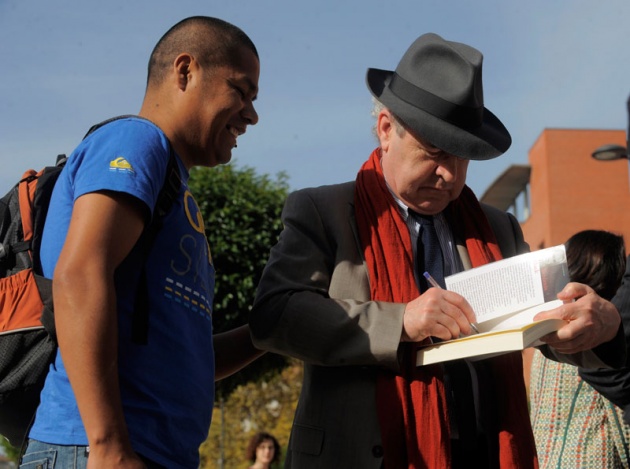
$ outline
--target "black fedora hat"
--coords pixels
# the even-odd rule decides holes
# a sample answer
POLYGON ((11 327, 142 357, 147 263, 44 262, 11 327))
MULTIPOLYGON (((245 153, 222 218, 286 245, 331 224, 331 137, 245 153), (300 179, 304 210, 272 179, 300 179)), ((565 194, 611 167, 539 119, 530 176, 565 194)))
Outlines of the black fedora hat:
POLYGON ((491 159, 504 153, 511 146, 511 136, 499 119, 483 106, 482 68, 483 56, 478 50, 462 43, 447 41, 436 34, 428 33, 417 38, 403 56, 394 72, 371 68, 367 70, 366 81, 370 92, 416 134, 442 150, 462 158, 477 160, 491 159))

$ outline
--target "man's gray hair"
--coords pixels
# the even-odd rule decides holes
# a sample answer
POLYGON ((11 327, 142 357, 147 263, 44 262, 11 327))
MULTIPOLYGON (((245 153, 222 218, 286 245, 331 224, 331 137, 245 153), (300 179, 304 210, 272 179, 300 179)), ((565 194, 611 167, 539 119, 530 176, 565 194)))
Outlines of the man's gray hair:
POLYGON ((371 115, 375 118, 375 122, 372 128, 372 132, 378 139, 378 135, 376 129, 377 123, 377 119, 380 112, 385 109, 388 109, 393 119, 394 126, 398 135, 401 136, 405 133, 405 129, 401 123, 398 117, 381 102, 377 98, 372 97, 373 105, 371 115))

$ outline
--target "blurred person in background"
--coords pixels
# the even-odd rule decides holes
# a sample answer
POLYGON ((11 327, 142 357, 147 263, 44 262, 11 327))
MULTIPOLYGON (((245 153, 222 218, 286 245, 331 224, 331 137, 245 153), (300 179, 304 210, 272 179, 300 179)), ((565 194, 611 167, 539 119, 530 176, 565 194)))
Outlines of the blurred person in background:
POLYGON ((272 435, 266 432, 258 432, 250 439, 246 453, 246 459, 253 463, 248 469, 269 469, 280 460, 280 447, 276 438, 272 435))

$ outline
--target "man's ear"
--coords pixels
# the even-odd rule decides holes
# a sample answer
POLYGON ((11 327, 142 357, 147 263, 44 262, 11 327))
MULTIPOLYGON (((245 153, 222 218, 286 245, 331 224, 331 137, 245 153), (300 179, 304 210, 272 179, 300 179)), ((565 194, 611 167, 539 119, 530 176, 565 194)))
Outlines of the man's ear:
POLYGON ((391 138, 391 133, 395 131, 394 124, 392 120, 393 118, 389 112, 385 108, 379 112, 377 117, 376 128, 376 134, 380 143, 381 149, 386 152, 388 151, 389 142, 391 138))
POLYGON ((175 58, 174 65, 174 70, 177 76, 177 83, 178 87, 181 91, 185 91, 185 90, 189 84, 192 77, 192 73, 195 69, 197 64, 193 57, 187 53, 182 53, 175 58))

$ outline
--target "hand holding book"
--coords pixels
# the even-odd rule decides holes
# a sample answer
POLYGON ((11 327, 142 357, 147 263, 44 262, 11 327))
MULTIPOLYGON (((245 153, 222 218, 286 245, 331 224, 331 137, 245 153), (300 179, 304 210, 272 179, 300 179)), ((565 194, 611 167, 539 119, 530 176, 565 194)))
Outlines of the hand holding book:
POLYGON ((533 322, 534 315, 542 311, 552 309, 562 305, 563 301, 556 299, 557 295, 568 282, 568 270, 564 245, 554 247, 506 259, 453 275, 445 278, 447 289, 460 294, 470 303, 476 315, 479 334, 443 342, 420 349, 417 364, 420 365, 467 357, 485 357, 516 350, 540 344, 541 337, 560 328, 566 321, 556 318, 533 322))
POLYGON ((560 316, 569 324, 545 337, 543 341, 561 353, 570 354, 592 349, 603 343, 612 341, 620 331, 621 319, 619 313, 613 304, 599 296, 591 287, 578 283, 570 283, 558 296, 563 302, 562 308, 558 311, 554 310, 540 313, 535 316, 534 321, 547 320, 551 318, 560 316))

